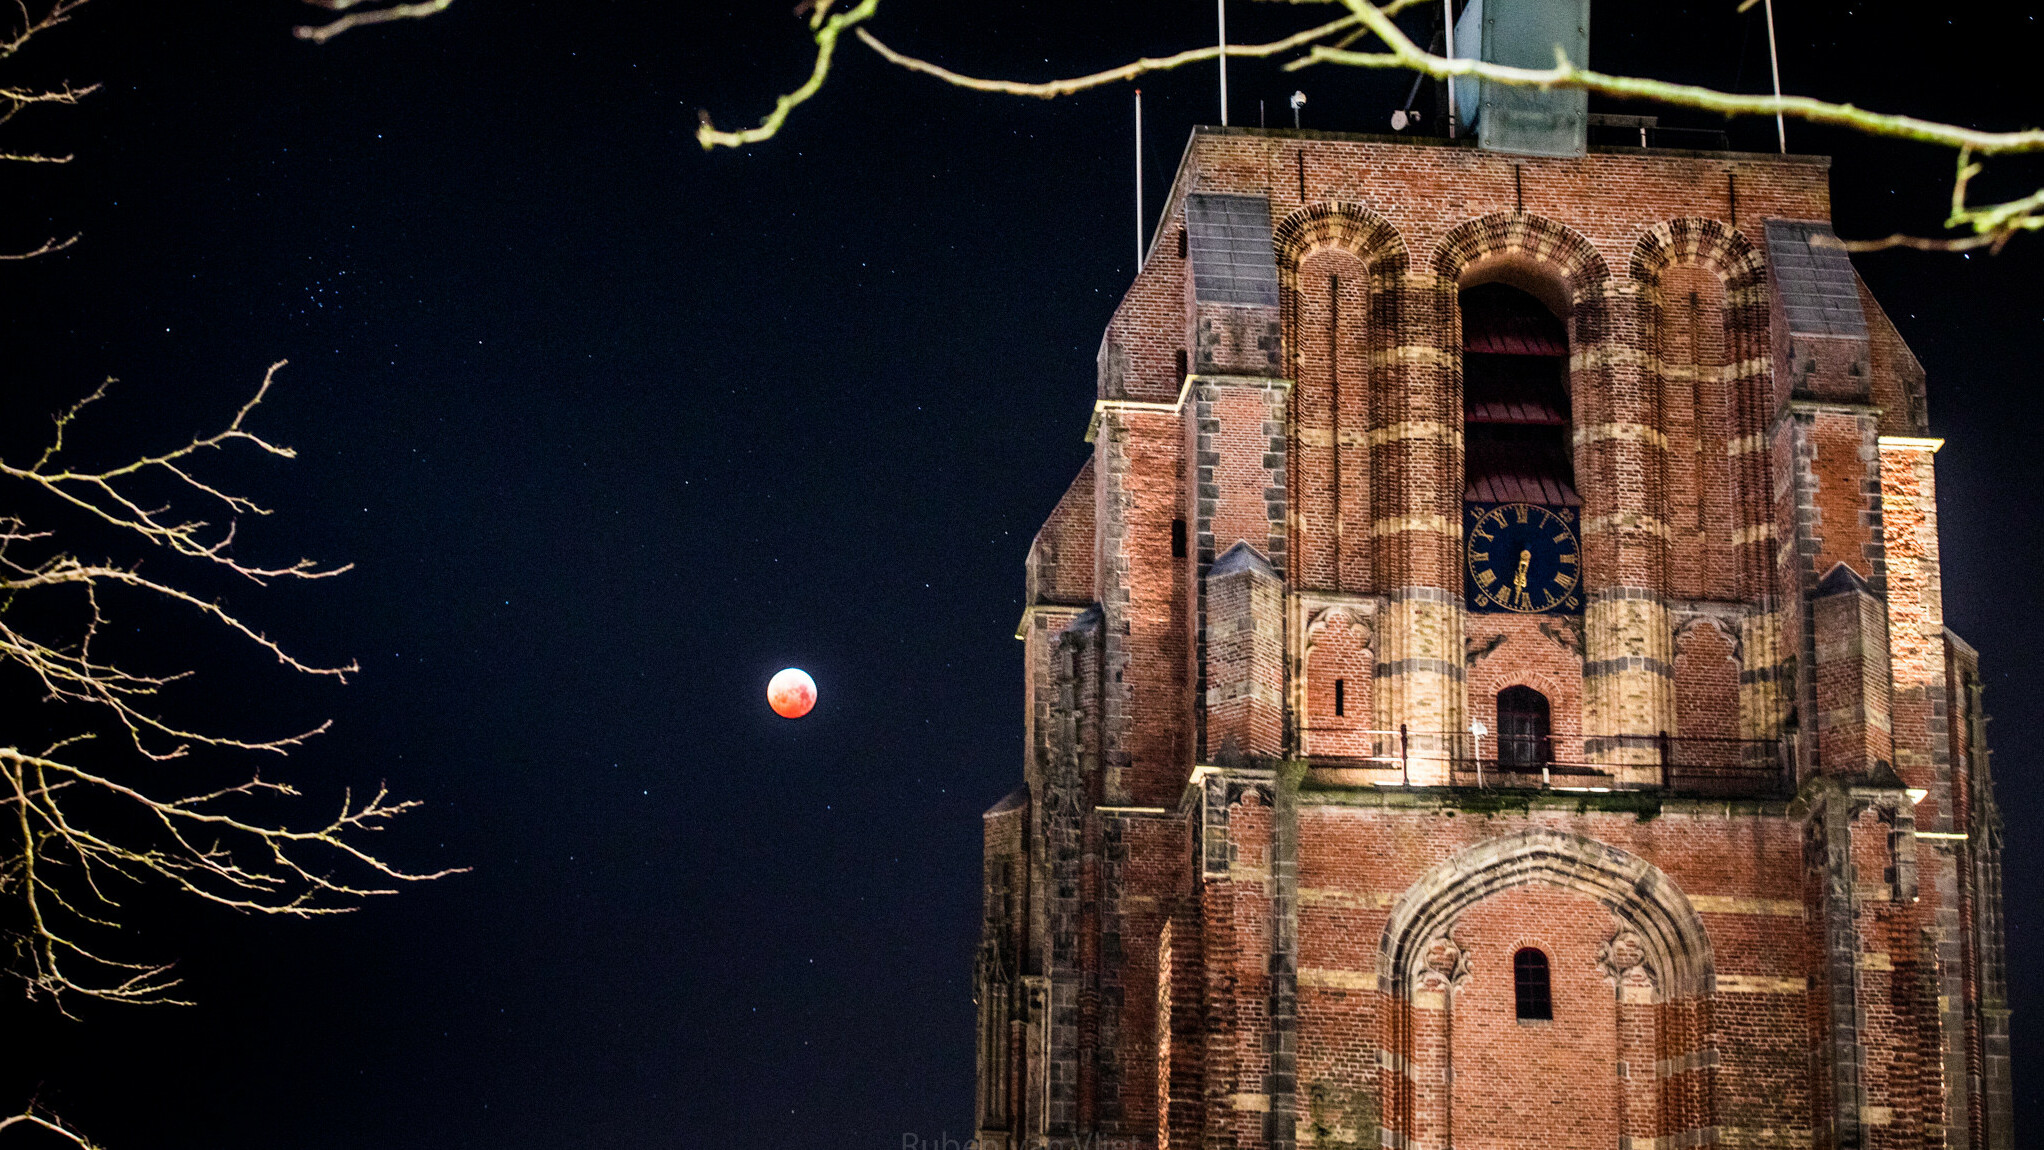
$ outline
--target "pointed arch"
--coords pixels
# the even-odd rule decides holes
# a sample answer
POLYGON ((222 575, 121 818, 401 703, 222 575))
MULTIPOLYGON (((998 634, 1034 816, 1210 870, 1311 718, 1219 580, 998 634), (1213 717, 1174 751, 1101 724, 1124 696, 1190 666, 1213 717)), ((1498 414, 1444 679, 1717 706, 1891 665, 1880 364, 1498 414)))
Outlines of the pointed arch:
POLYGON ((1395 901, 1380 942, 1379 985, 1395 999, 1409 998, 1424 967, 1429 945, 1447 931, 1461 911, 1499 892, 1530 883, 1545 883, 1594 897, 1639 938, 1665 1001, 1708 998, 1715 990, 1713 952, 1706 927, 1686 896, 1664 872, 1636 855, 1585 837, 1544 828, 1535 828, 1475 845, 1429 870, 1395 901))

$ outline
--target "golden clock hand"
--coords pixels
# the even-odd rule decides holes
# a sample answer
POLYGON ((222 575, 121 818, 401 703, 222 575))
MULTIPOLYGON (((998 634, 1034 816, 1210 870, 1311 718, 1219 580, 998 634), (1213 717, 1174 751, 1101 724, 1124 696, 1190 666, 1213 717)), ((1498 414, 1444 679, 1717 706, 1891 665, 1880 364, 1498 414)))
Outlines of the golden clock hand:
POLYGON ((1521 591, 1525 589, 1528 570, 1531 557, 1530 550, 1522 550, 1516 574, 1513 583, 1515 589, 1521 591))

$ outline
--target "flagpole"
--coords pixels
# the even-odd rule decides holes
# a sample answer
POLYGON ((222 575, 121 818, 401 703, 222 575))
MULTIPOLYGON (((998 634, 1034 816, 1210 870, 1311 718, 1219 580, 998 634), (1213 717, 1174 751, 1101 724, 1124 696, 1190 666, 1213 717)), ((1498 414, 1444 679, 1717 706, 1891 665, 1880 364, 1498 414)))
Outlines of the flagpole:
POLYGON ((1228 126, 1227 56, 1226 15, 1226 0, 1217 0, 1219 48, 1220 124, 1224 127, 1228 126))
MULTIPOLYGON (((1777 100, 1781 99, 1782 94, 1777 51, 1774 19, 1772 11, 1772 0, 1765 0, 1765 17, 1767 22, 1770 58, 1774 93, 1777 100)), ((1776 114, 1779 148, 1782 153, 1786 154, 1785 123, 1782 112, 1778 109, 1776 114)))
MULTIPOLYGON (((1445 39, 1445 54, 1451 60, 1455 58, 1454 27, 1455 19, 1452 0, 1443 0, 1445 39)), ((1450 138, 1456 138, 1458 133, 1458 117, 1454 79, 1451 75, 1446 81, 1448 116, 1447 130, 1450 138)))
POLYGON ((1144 247, 1142 118, 1141 88, 1135 90, 1134 110, 1135 114, 1135 194, 1136 216, 1136 269, 1139 275, 1143 269, 1145 252, 1144 247))

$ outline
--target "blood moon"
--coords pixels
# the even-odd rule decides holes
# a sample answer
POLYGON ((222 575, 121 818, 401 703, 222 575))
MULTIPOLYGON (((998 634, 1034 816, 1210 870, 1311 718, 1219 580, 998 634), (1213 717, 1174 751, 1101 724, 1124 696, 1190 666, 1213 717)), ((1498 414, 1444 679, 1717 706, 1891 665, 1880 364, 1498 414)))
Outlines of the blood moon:
POLYGON ((801 669, 790 667, 777 672, 768 683, 767 694, 770 707, 780 716, 791 719, 801 718, 812 710, 817 700, 817 688, 811 676, 801 669))

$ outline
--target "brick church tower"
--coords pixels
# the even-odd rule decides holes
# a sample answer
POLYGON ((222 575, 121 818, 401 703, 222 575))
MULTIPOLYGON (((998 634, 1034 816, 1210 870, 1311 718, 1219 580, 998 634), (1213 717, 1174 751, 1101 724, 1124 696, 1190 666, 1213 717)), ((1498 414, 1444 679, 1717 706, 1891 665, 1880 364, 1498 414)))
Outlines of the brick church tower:
POLYGON ((1193 132, 1147 258, 1102 338, 1088 461, 1033 542, 1026 566, 1024 784, 984 815, 985 926, 978 961, 977 1135, 983 1147, 1471 1148, 2010 1147, 2012 1142, 1999 845, 1974 650, 1945 628, 1923 370, 1855 273, 1830 226, 1823 158, 1585 144, 1581 94, 1556 93, 1545 122, 1497 93, 1464 139, 1203 128, 1193 132))

